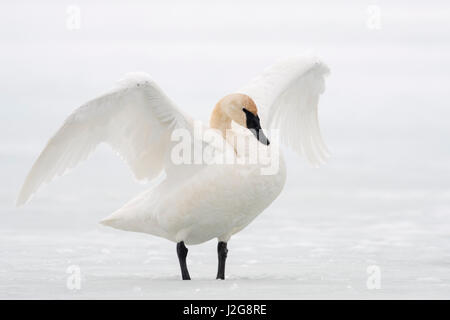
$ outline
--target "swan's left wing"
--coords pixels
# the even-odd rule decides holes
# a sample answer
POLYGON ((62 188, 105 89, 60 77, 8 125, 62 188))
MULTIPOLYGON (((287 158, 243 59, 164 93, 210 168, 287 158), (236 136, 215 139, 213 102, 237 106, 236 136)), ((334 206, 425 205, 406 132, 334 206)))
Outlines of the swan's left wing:
POLYGON ((140 180, 156 178, 163 170, 173 171, 169 156, 173 143, 170 138, 175 129, 181 129, 191 133, 193 129, 193 121, 179 109, 148 75, 141 73, 133 73, 128 75, 110 92, 88 102, 73 112, 66 120, 62 126, 50 140, 34 164, 25 181, 18 198, 17 205, 24 204, 38 189, 42 185, 52 181, 55 177, 60 176, 76 166, 93 152, 99 144, 104 143, 110 145, 129 166, 135 177, 140 180))
POLYGON ((310 163, 316 166, 325 161, 329 154, 321 135, 318 120, 318 106, 319 96, 324 92, 325 86, 324 78, 329 72, 328 67, 315 56, 299 56, 282 61, 266 69, 263 73, 238 91, 250 96, 255 102, 261 112, 262 125, 269 129, 278 129, 281 141, 297 152, 304 155, 310 163))

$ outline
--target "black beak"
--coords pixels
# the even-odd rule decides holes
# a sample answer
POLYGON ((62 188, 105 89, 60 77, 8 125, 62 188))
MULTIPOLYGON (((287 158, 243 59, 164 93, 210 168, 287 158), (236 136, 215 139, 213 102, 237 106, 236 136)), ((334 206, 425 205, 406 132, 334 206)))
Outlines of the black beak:
POLYGON ((270 143, 268 139, 263 132, 262 127, 261 129, 260 121, 259 117, 251 112, 244 108, 243 109, 243 110, 246 115, 246 125, 249 130, 254 134, 258 141, 265 145, 269 145, 270 143))

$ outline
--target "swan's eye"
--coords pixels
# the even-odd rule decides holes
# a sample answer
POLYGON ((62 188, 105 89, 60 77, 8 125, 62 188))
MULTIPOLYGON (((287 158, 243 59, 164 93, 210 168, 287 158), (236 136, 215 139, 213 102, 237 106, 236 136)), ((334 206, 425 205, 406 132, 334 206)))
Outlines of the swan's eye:
POLYGON ((246 114, 250 114, 254 115, 254 114, 244 107, 242 109, 245 114, 248 115, 246 114))

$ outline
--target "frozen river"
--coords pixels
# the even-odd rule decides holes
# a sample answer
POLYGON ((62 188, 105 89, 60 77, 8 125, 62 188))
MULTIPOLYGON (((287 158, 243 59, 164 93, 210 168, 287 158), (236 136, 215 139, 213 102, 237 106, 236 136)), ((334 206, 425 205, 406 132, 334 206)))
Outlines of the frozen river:
MULTIPOLYGON (((116 183, 118 177, 106 177, 111 168, 89 173, 86 167, 95 167, 96 158, 93 163, 80 168, 76 179, 69 176, 66 181, 59 181, 27 208, 5 210, 6 223, 2 223, 0 239, 0 297, 5 298, 147 298, 155 299, 212 298, 339 298, 448 298, 450 294, 449 266, 450 261, 448 239, 450 223, 446 208, 449 204, 449 193, 441 190, 425 190, 353 189, 336 186, 328 188, 320 187, 329 177, 318 170, 305 169, 304 176, 317 181, 307 186, 296 186, 289 183, 281 197, 264 213, 246 229, 230 240, 226 282, 214 280, 217 264, 216 241, 190 247, 188 262, 193 282, 181 282, 174 244, 155 237, 118 231, 97 225, 99 219, 120 205, 121 194, 118 188, 88 185, 80 192, 68 186, 95 174, 102 178, 105 184, 116 183), (79 268, 81 279, 80 290, 71 290, 67 284, 72 266, 79 268), (379 290, 367 285, 369 277, 374 276, 372 266, 378 268, 380 277, 379 290)), ((125 177, 127 168, 122 168, 125 177)))

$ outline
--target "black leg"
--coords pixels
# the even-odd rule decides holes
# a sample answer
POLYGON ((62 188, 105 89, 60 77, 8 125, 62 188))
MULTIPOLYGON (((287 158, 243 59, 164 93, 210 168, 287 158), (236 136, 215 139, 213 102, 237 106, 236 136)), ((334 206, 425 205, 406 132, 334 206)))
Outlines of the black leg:
POLYGON ((216 279, 220 279, 224 280, 225 278, 225 264, 227 256, 228 251, 227 247, 227 243, 225 242, 220 241, 218 244, 217 248, 218 254, 218 270, 216 279))
POLYGON ((181 242, 177 243, 177 253, 181 269, 182 277, 183 280, 191 280, 190 277, 187 267, 186 263, 186 259, 188 251, 182 240, 181 242))

